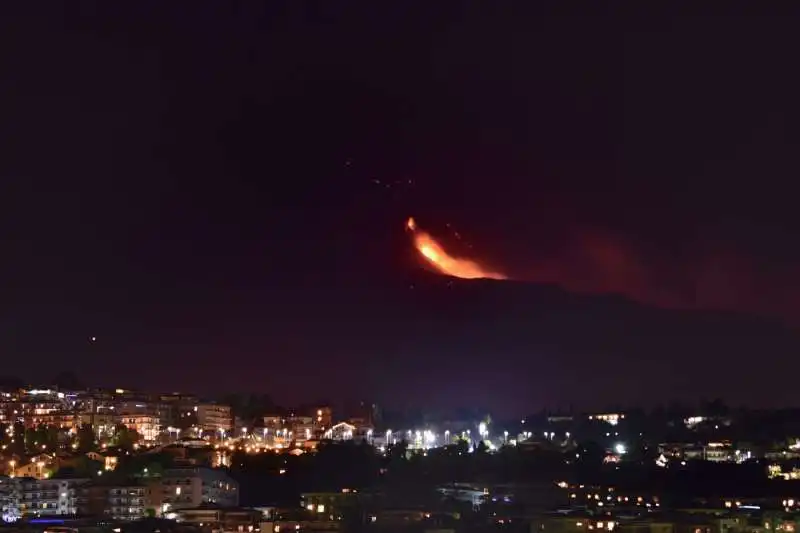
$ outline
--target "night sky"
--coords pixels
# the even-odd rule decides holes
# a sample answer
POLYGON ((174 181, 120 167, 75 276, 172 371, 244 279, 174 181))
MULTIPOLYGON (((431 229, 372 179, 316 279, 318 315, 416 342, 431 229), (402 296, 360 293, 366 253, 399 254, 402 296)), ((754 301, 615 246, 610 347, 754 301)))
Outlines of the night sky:
POLYGON ((535 2, 410 2, 100 2, 2 3, 0 17, 0 373, 39 382, 71 368, 88 384, 216 393, 239 390, 270 393, 278 403, 365 398, 387 406, 478 407, 518 414, 545 407, 600 408, 611 405, 722 397, 734 404, 765 406, 800 403, 794 376, 800 369, 800 307, 797 192, 800 102, 797 18, 760 13, 546 12, 535 2), (516 281, 454 281, 425 270, 403 226, 411 214, 448 248, 510 274, 516 281))

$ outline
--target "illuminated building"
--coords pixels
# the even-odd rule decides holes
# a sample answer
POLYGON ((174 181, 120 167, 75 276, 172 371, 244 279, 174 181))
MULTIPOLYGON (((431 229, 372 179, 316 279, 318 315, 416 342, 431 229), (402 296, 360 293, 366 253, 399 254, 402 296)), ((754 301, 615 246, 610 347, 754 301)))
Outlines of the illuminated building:
POLYGON ((231 467, 231 454, 224 449, 214 451, 211 458, 211 464, 212 468, 227 467, 231 467))
POLYGON ((64 429, 77 429, 80 424, 80 418, 77 414, 61 411, 55 411, 35 417, 32 423, 36 426, 44 425, 64 429))
POLYGON ((347 510, 355 508, 359 503, 359 493, 352 490, 345 489, 338 492, 310 493, 305 493, 301 494, 301 506, 308 511, 321 515, 328 516, 332 515, 337 516, 343 515, 347 510))
POLYGON ((5 424, 12 424, 17 420, 18 404, 18 400, 17 395, 6 392, 0 393, 0 423, 5 424))
POLYGON ((111 410, 95 413, 84 413, 79 416, 79 423, 82 425, 90 425, 98 438, 107 437, 112 436, 117 420, 116 414, 111 410))
POLYGON ((359 427, 372 428, 379 424, 381 419, 380 410, 377 404, 366 402, 359 402, 358 405, 352 407, 347 410, 350 414, 349 422, 359 427))
POLYGON ((176 393, 159 395, 157 399, 162 426, 168 426, 182 429, 186 429, 197 423, 196 411, 199 404, 197 396, 190 394, 176 393))
POLYGON ((148 496, 148 489, 143 485, 133 483, 106 485, 99 482, 82 485, 77 488, 78 500, 78 512, 85 515, 100 516, 104 515, 116 520, 132 521, 144 518, 147 508, 151 507, 148 496))
POLYGON ((333 426, 332 409, 329 407, 319 407, 314 409, 312 414, 313 418, 314 430, 323 431, 333 426))
POLYGON ((303 442, 312 438, 314 434, 314 428, 313 417, 309 416, 293 416, 287 419, 287 424, 293 437, 296 442, 303 442))
POLYGON ((230 406, 208 403, 204 403, 196 406, 196 414, 197 424, 202 431, 226 433, 231 431, 233 423, 230 406))
MULTIPOLYGON (((617 521, 594 517, 588 514, 581 514, 575 513, 569 516, 555 515, 547 516, 541 519, 540 523, 536 523, 532 524, 531 530, 537 529, 547 531, 556 531, 560 533, 576 533, 588 531, 614 531, 617 525, 617 521)), ((651 530, 648 526, 646 531, 662 531, 658 529, 651 530)), ((674 531, 674 529, 670 528, 663 531, 674 531)))
POLYGON ((688 459, 697 458, 713 462, 728 462, 734 460, 734 453, 731 447, 730 443, 714 442, 710 442, 700 450, 700 456, 698 457, 692 456, 688 450, 685 457, 688 459))
POLYGON ((20 512, 23 516, 36 514, 42 516, 67 515, 74 515, 78 513, 77 503, 78 499, 76 489, 89 481, 85 479, 45 479, 39 480, 19 478, 22 495, 22 502, 20 506, 20 512))
POLYGON ((590 420, 598 420, 609 424, 615 426, 620 422, 618 421, 625 419, 625 415, 618 413, 603 413, 599 414, 589 415, 588 418, 590 420))
POLYGON ((78 421, 80 425, 90 425, 98 438, 108 437, 112 435, 117 422, 116 417, 116 408, 117 402, 112 393, 104 392, 86 392, 77 396, 76 409, 79 412, 78 421))
POLYGON ((239 499, 239 490, 238 483, 227 475, 223 470, 202 467, 180 468, 165 470, 160 479, 151 486, 151 501, 155 508, 162 511, 195 508, 203 504, 215 504, 221 507, 234 507, 238 505, 239 499))
POLYGON ((450 486, 442 487, 438 487, 436 490, 444 496, 453 500, 471 504, 474 509, 476 509, 489 498, 488 489, 484 487, 481 487, 466 483, 455 483, 450 486))
POLYGON ((786 472, 783 471, 781 466, 776 464, 768 465, 768 478, 773 479, 777 478, 787 480, 800 480, 800 469, 795 467, 791 470, 786 472))
POLYGON ((119 423, 127 427, 128 429, 136 431, 143 441, 154 441, 158 438, 160 431, 160 421, 157 416, 149 414, 125 414, 118 417, 119 423))
POLYGON ((50 425, 67 429, 75 427, 78 422, 71 403, 64 393, 46 389, 31 389, 24 392, 14 409, 12 416, 17 419, 21 418, 26 428, 34 428, 40 425, 50 425))
POLYGON ((19 479, 4 477, 0 477, 0 520, 4 523, 11 523, 17 521, 21 516, 20 506, 22 502, 23 496, 21 489, 21 484, 19 479))
POLYGON ((271 414, 263 417, 263 424, 265 429, 269 432, 274 434, 279 430, 284 429, 284 425, 285 427, 283 416, 275 414, 271 414))
POLYGON ((90 459, 99 462, 103 464, 104 470, 111 471, 115 470, 118 463, 118 456, 107 453, 100 453, 95 451, 91 451, 84 454, 90 459))
MULTIPOLYGON (((237 508, 220 508, 213 506, 201 506, 193 509, 181 509, 177 511, 176 518, 183 524, 204 528, 208 528, 212 531, 240 532, 253 530, 259 527, 262 521, 262 511, 258 510, 237 508)), ((261 532, 267 533, 271 531, 265 531, 262 527, 261 532)))
POLYGON ((324 438, 338 441, 345 440, 352 440, 357 427, 346 422, 342 422, 333 426, 324 433, 324 438))
POLYGON ((21 478, 46 479, 50 476, 50 471, 57 468, 58 465, 53 456, 46 454, 40 454, 30 458, 29 462, 17 465, 16 464, 11 472, 12 477, 21 478))
POLYGON ((685 418, 684 421, 685 426, 690 429, 694 428, 700 424, 706 421, 706 417, 700 416, 690 416, 692 417, 685 418))
POLYGON ((158 414, 158 405, 142 402, 125 402, 118 405, 116 418, 117 422, 125 426, 129 429, 137 432, 143 441, 151 442, 157 439, 161 430, 161 420, 158 414))

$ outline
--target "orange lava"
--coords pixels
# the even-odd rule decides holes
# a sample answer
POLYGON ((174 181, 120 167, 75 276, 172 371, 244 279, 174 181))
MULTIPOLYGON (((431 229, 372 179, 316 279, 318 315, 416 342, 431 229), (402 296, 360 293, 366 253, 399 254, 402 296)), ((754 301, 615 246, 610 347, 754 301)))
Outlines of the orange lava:
POLYGON ((505 275, 485 269, 475 261, 452 256, 429 234, 419 229, 414 219, 409 217, 405 226, 412 234, 415 247, 428 263, 441 273, 449 276, 466 279, 508 279, 505 275))

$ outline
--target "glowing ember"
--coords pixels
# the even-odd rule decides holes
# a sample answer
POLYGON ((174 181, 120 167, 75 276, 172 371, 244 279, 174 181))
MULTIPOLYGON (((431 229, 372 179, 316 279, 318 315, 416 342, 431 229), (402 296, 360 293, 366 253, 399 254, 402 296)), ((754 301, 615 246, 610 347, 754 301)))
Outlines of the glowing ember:
POLYGON ((409 217, 405 227, 413 233, 413 241, 416 248, 425 259, 442 274, 465 279, 477 279, 481 278, 498 279, 506 279, 505 275, 487 270, 474 261, 452 256, 430 235, 423 231, 419 230, 414 219, 409 217))

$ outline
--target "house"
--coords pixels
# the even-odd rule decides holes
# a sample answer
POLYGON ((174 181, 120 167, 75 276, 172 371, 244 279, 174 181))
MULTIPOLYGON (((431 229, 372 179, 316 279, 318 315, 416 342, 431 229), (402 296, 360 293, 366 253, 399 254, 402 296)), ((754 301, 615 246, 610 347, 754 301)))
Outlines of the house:
POLYGON ((85 454, 88 459, 99 462, 103 464, 104 470, 109 471, 113 471, 117 467, 118 461, 118 457, 114 454, 109 452, 101 453, 94 451, 90 451, 85 454))

